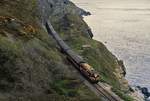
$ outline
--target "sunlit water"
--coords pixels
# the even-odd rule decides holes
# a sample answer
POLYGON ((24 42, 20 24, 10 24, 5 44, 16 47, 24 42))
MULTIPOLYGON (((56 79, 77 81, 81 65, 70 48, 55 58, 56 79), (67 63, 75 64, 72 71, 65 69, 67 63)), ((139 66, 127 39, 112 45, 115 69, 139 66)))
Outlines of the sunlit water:
POLYGON ((124 60, 125 65, 127 69, 127 73, 126 77, 131 85, 139 85, 143 87, 148 87, 150 90, 150 0, 71 0, 77 5, 82 8, 91 12, 92 14, 93 15, 84 18, 87 23, 91 27, 94 34, 94 39, 98 40, 102 42, 107 46, 109 50, 115 54, 118 58, 124 60))

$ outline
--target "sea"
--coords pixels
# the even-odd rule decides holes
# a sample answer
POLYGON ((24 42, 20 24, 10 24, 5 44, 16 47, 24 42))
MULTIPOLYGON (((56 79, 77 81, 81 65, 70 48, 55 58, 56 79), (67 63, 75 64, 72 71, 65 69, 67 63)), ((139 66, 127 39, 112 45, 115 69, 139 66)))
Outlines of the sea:
POLYGON ((147 87, 150 91, 150 0, 70 0, 73 2, 79 7, 82 8, 87 11, 91 12, 91 16, 85 16, 84 19, 92 30, 92 31, 94 35, 94 39, 104 43, 111 52, 119 58, 117 59, 123 60, 125 65, 127 74, 126 73, 126 78, 131 86, 136 86, 147 87))

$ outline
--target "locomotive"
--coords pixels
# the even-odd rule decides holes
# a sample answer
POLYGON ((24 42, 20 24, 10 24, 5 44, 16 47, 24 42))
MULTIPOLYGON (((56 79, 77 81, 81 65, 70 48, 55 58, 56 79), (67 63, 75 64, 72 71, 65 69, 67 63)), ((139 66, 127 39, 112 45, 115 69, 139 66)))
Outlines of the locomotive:
POLYGON ((72 63, 73 63, 74 66, 80 71, 82 75, 86 77, 91 83, 95 83, 99 82, 100 77, 98 73, 93 69, 95 68, 93 68, 86 62, 85 62, 83 58, 77 54, 63 41, 58 34, 54 29, 49 21, 47 21, 45 25, 47 30, 50 35, 52 35, 52 36, 56 41, 60 48, 63 53, 67 55, 67 59, 72 63))

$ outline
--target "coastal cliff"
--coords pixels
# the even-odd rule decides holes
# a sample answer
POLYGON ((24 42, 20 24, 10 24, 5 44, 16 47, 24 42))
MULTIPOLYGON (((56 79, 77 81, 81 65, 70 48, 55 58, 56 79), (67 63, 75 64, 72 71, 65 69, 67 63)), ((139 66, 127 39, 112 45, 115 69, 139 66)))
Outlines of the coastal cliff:
POLYGON ((58 50, 58 46, 53 38, 49 36, 44 27, 45 20, 49 20, 52 24, 56 31, 60 34, 63 39, 73 50, 79 54, 91 65, 99 72, 101 77, 101 81, 110 85, 112 90, 117 94, 123 99, 127 101, 131 101, 134 99, 128 95, 131 91, 127 81, 124 77, 125 75, 125 68, 122 62, 117 59, 112 53, 108 51, 106 47, 101 43, 92 39, 93 34, 87 24, 82 20, 82 15, 88 15, 89 13, 77 7, 71 2, 67 0, 12 0, 14 1, 6 0, 1 0, 0 3, 0 101, 28 101, 26 100, 34 101, 99 101, 99 98, 85 85, 83 81, 84 81, 74 69, 74 67, 69 63, 64 55, 58 50))

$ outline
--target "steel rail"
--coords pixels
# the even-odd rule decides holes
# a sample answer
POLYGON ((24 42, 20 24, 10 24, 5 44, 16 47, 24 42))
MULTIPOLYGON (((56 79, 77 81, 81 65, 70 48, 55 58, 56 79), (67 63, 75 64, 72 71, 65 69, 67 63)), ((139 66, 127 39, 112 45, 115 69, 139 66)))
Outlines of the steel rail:
POLYGON ((108 99, 108 101, 124 101, 116 95, 111 93, 103 87, 97 83, 98 84, 94 84, 94 86, 102 95, 104 97, 108 99))
MULTIPOLYGON (((119 97, 114 94, 114 95, 106 90, 103 86, 102 88, 102 85, 101 85, 97 83, 98 84, 93 84, 91 82, 91 86, 92 84, 93 86, 99 93, 100 91, 100 95, 104 97, 109 101, 123 101, 123 100, 119 98, 119 97)), ((45 26, 46 26, 47 31, 49 34, 50 35, 55 39, 57 43, 60 47, 61 48, 65 48, 62 46, 61 45, 59 41, 63 42, 65 45, 65 47, 69 48, 68 47, 70 48, 60 37, 56 31, 55 31, 53 27, 50 23, 51 22, 47 22, 45 26), (57 39, 58 37, 59 39, 60 40, 57 39)), ((74 65, 76 64, 71 63, 74 65)), ((65 55, 67 55, 66 53, 65 55)))

